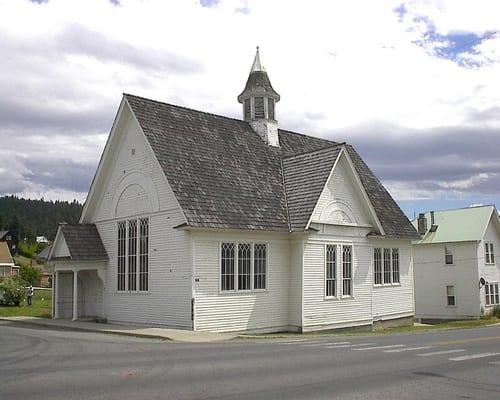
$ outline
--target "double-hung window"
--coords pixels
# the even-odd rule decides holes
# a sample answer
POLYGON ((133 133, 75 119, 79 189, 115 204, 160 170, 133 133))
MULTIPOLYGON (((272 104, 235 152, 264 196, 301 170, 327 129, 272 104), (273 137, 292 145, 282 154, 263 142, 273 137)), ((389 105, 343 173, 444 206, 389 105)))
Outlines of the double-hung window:
POLYGON ((453 285, 447 285, 446 288, 447 306, 453 307, 456 306, 455 286, 453 285))
POLYGON ((231 242, 224 242, 220 244, 220 291, 242 291, 261 290, 266 289, 267 279, 267 244, 263 243, 251 243, 243 242, 239 243, 231 242))
POLYGON ((132 219, 125 221, 119 221, 117 227, 118 232, 117 255, 117 291, 123 291, 133 292, 140 291, 148 291, 149 287, 148 281, 149 269, 149 218, 140 218, 138 219, 132 219))
POLYGON ((485 263, 488 264, 495 264, 494 251, 493 243, 489 242, 485 242, 485 263))
POLYGON ((498 283, 489 283, 485 285, 485 304, 488 306, 494 305, 498 305, 500 304, 498 283))
POLYGON ((444 247, 445 263, 447 265, 453 265, 454 263, 454 257, 453 252, 451 247, 445 245, 444 247))
POLYGON ((374 261, 373 263, 374 267, 374 285, 383 285, 400 284, 400 267, 399 248, 374 248, 374 255, 373 253, 374 261))

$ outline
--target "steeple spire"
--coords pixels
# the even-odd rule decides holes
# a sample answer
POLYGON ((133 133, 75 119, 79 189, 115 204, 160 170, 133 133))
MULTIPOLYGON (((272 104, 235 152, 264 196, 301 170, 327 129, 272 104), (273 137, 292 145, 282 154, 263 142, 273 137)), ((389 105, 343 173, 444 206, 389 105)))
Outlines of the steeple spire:
POLYGON ((275 115, 275 103, 280 100, 280 95, 273 89, 267 73, 261 63, 259 49, 257 45, 255 57, 243 92, 238 96, 238 100, 243 106, 243 110, 244 120, 249 123, 252 127, 267 144, 274 146, 279 146, 278 126, 275 115))
POLYGON ((265 71, 264 67, 261 64, 259 50, 259 46, 256 47, 256 52, 253 64, 250 72, 263 71, 265 71))

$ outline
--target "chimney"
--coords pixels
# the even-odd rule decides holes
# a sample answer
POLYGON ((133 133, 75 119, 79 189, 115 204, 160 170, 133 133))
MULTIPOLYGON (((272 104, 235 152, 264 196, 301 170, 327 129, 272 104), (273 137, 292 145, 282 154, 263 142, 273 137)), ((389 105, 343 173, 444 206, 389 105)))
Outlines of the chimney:
POLYGON ((422 236, 424 236, 426 234, 427 230, 427 220, 424 213, 420 213, 417 222, 418 220, 418 233, 422 236))

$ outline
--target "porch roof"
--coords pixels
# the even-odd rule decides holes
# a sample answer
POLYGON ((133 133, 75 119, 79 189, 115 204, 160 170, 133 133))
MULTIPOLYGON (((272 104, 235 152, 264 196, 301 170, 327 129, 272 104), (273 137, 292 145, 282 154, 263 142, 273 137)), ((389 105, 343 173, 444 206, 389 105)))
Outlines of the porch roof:
POLYGON ((59 228, 49 259, 53 260, 62 259, 69 259, 72 261, 105 261, 109 259, 95 224, 76 224, 72 225, 68 224, 61 224, 59 228), (54 249, 56 249, 58 240, 64 241, 70 257, 54 254, 54 249))

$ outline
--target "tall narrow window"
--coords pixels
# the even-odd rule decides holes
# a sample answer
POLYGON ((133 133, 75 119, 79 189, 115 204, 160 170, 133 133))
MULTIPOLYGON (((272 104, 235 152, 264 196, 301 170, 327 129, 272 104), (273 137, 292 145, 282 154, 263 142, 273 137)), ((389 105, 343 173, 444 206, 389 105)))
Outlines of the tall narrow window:
POLYGON ((488 264, 495 264, 494 253, 493 243, 486 242, 485 245, 485 263, 488 264))
POLYGON ((374 248, 374 282, 377 286, 378 285, 382 284, 382 255, 381 248, 374 248))
POLYGON ((266 281, 267 259, 267 249, 266 244, 255 244, 254 247, 254 289, 266 289, 266 281))
POLYGON ((392 283, 399 283, 400 281, 400 276, 399 255, 399 249, 397 248, 393 248, 392 251, 392 283))
POLYGON ((254 112, 255 118, 263 118, 265 117, 264 106, 264 98, 262 97, 255 97, 254 100, 254 112))
POLYGON ((149 218, 143 218, 139 220, 139 282, 139 291, 149 291, 149 281, 148 277, 149 273, 149 218))
POLYGON ((333 297, 337 295, 336 290, 336 245, 327 245, 326 248, 326 293, 325 293, 327 297, 333 297))
POLYGON ((251 110, 250 99, 245 99, 244 102, 244 116, 245 120, 247 120, 251 118, 251 110))
POLYGON ((238 246, 238 290, 250 290, 251 276, 251 244, 245 243, 239 243, 238 246))
POLYGON ((125 221, 119 221, 118 224, 118 239, 117 268, 117 291, 123 291, 127 288, 125 287, 126 279, 126 225, 125 221))
POLYGON ((221 291, 234 290, 234 277, 235 255, 235 247, 234 243, 221 243, 221 291))
POLYGON ((384 284, 390 284, 391 282, 391 249, 388 248, 384 248, 383 253, 383 268, 384 266, 383 274, 383 278, 384 284))
POLYGON ((454 264, 454 260, 453 253, 451 247, 447 246, 444 246, 445 259, 445 263, 446 265, 450 265, 454 264))
POLYGON ((128 291, 135 291, 137 288, 137 250, 137 220, 128 220, 128 291))
POLYGON ((275 104, 274 99, 270 98, 268 98, 268 118, 274 120, 275 118, 275 114, 274 110, 275 104))
POLYGON ((342 291, 343 296, 352 296, 352 246, 342 246, 342 269, 343 273, 342 277, 343 287, 343 293, 342 291))
POLYGON ((450 286, 446 286, 447 304, 447 306, 454 306, 456 305, 455 290, 455 286, 451 285, 450 286))

